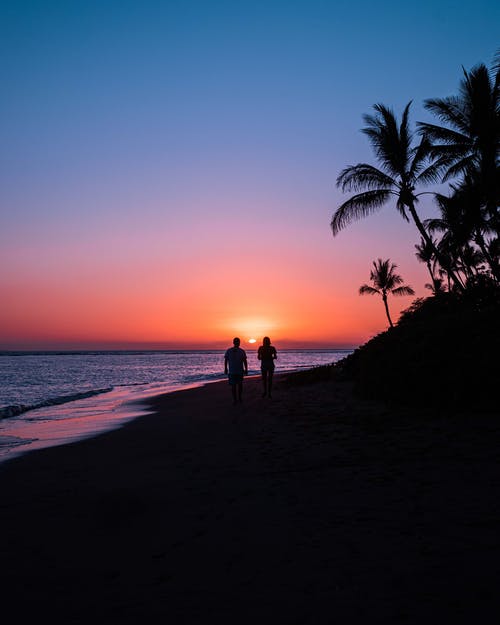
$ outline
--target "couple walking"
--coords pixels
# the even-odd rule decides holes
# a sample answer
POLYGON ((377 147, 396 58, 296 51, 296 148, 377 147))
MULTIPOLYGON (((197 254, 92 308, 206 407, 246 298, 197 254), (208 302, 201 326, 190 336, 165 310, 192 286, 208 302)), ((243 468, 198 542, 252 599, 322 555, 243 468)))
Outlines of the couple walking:
MULTIPOLYGON (((226 350, 224 359, 225 373, 228 377, 232 392, 233 402, 242 401, 242 390, 243 376, 248 374, 248 366, 246 353, 240 346, 240 339, 236 336, 233 340, 233 347, 226 350)), ((261 370, 263 386, 264 391, 262 397, 271 397, 273 375, 275 366, 274 361, 277 357, 276 349, 271 344, 270 337, 264 337, 263 343, 258 349, 257 356, 261 363, 261 370)))

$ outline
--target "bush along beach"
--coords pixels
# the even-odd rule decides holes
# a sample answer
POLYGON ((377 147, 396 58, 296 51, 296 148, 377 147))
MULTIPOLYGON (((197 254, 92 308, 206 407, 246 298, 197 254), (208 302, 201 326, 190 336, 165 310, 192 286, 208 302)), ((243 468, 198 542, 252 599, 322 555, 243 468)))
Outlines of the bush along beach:
POLYGON ((498 356, 500 348, 500 302, 490 304, 479 310, 474 304, 465 302, 453 294, 443 294, 438 297, 430 297, 424 300, 418 300, 404 313, 395 327, 376 336, 337 365, 339 375, 354 382, 354 393, 361 397, 414 406, 426 405, 440 410, 448 408, 454 410, 473 408, 489 410, 497 408, 496 389, 498 382, 498 356))

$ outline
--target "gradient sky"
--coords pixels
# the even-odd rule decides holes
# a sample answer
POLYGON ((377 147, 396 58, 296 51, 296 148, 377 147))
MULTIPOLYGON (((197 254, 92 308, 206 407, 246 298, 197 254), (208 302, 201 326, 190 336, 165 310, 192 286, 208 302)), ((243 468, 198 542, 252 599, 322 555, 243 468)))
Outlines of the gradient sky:
MULTIPOLYGON (((454 94, 464 68, 491 61, 499 46, 500 3, 486 0, 465 3, 424 0, 418 3, 357 1, 188 1, 4 1, 0 2, 0 81, 0 348, 226 346, 237 333, 244 340, 269 334, 277 346, 320 344, 326 347, 356 346, 387 327, 381 300, 357 295, 359 286, 368 280, 371 263, 377 257, 390 258, 419 296, 425 295, 426 270, 414 257, 417 229, 403 221, 392 206, 332 237, 328 222, 343 196, 334 185, 342 167, 362 161, 374 162, 366 138, 360 132, 362 117, 376 101, 390 105, 399 114, 408 100, 413 100, 412 120, 429 119, 422 107, 423 99, 454 94)), ((394 317, 411 303, 411 297, 391 301, 394 317)), ((432 204, 421 203, 422 217, 432 215, 432 204)))

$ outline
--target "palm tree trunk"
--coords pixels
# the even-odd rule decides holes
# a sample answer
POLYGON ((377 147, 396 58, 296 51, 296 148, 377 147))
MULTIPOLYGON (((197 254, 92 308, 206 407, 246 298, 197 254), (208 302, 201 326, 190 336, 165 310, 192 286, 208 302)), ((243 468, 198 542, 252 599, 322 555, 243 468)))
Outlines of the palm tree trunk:
POLYGON ((446 271, 457 287, 462 292, 465 290, 463 285, 449 264, 436 247, 428 234, 417 213, 413 201, 409 201, 407 206, 416 226, 425 242, 428 244, 441 265, 446 271))
POLYGON ((394 326, 390 316, 388 305, 387 296, 385 293, 382 296, 382 297, 384 304, 387 317, 391 328, 395 327, 394 326))
POLYGON ((426 262, 426 263, 429 273, 431 277, 431 282, 434 286, 435 282, 435 278, 434 273, 432 269, 431 263, 428 259, 426 262))
POLYGON ((466 281, 470 280, 474 277, 474 273, 471 264, 470 264, 464 259, 464 255, 461 251, 458 254, 458 259, 459 259, 461 263, 462 271, 464 273, 466 281))

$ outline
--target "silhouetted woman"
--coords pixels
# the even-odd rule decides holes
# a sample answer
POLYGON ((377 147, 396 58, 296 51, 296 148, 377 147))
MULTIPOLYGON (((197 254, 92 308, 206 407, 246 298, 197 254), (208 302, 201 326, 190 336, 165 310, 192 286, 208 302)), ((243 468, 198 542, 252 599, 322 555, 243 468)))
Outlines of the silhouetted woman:
POLYGON ((257 356, 261 363, 261 371, 264 391, 262 397, 268 396, 271 399, 271 394, 273 375, 275 366, 274 361, 277 357, 277 353, 275 347, 271 345, 270 337, 264 337, 263 344, 259 347, 257 356))

